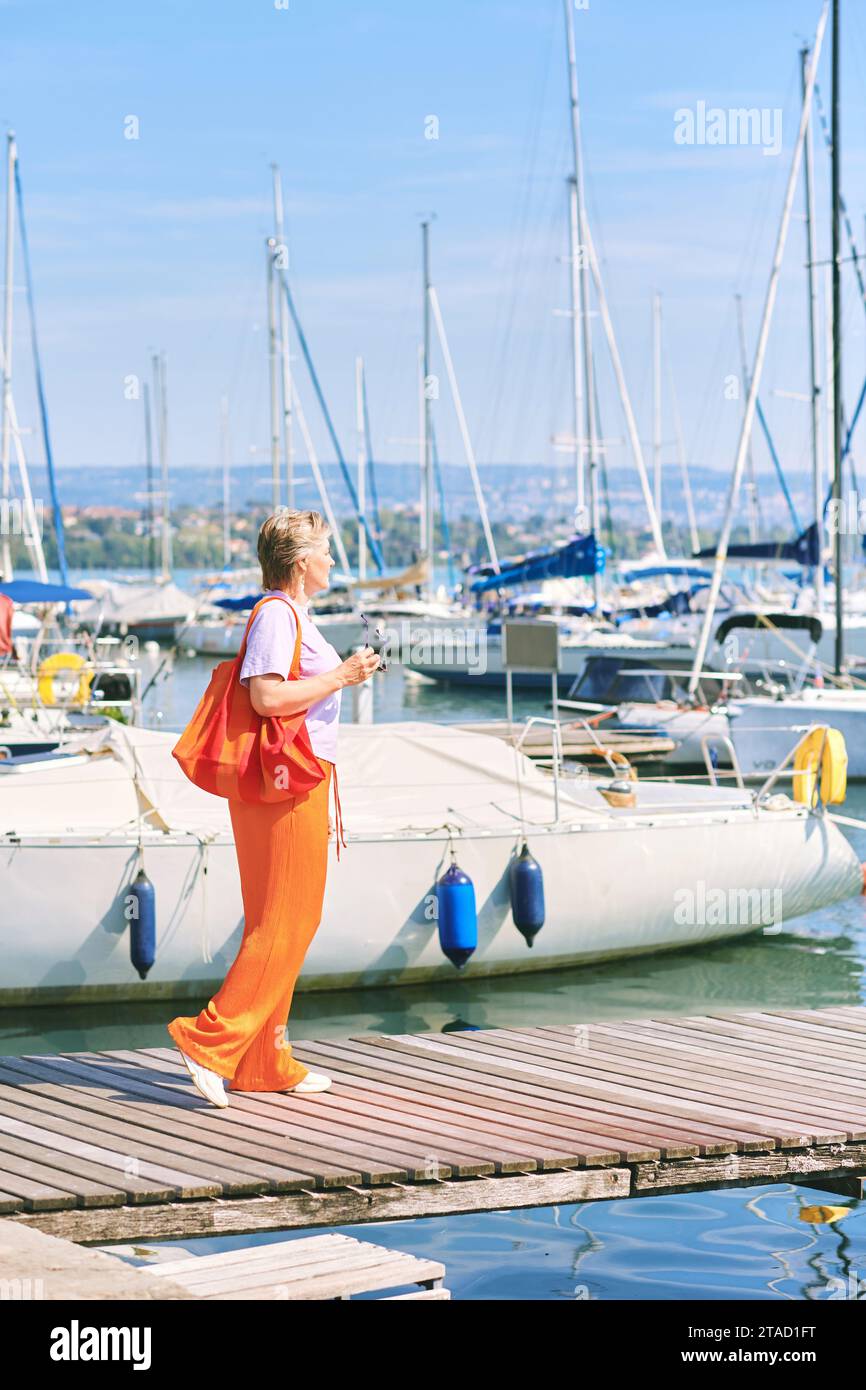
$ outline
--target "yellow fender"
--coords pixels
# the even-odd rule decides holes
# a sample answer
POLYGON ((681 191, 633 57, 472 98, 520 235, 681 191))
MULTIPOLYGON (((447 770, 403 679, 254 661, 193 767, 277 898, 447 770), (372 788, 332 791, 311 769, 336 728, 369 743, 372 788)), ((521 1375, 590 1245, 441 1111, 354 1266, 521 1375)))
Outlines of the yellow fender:
POLYGON ((71 701, 72 705, 84 705, 88 703, 94 673, 86 668, 85 658, 78 653, 70 652, 58 652, 44 659, 39 666, 37 674, 39 699, 44 706, 56 706, 54 684, 56 676, 62 672, 80 671, 77 690, 71 701))
POLYGON ((815 804, 816 791, 820 791, 820 800, 825 804, 837 804, 843 802, 846 794, 848 757, 844 738, 841 732, 828 726, 821 726, 814 729, 801 740, 794 757, 794 779, 793 794, 796 801, 811 807, 815 804), (820 789, 818 787, 820 760, 820 789))

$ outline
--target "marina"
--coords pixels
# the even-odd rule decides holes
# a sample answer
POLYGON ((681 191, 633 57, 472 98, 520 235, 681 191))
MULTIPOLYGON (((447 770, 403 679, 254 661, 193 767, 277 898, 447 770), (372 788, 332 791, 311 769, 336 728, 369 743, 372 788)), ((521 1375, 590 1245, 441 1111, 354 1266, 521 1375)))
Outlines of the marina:
POLYGON ((123 158, 93 129, 55 146, 28 88, 14 84, 19 130, 5 130, 5 236, 0 301, 0 1303, 66 1302, 76 1319, 55 1359, 87 1359, 76 1305, 127 1302, 534 1301, 784 1303, 866 1299, 866 722, 866 541, 857 529, 865 296, 858 175, 859 99, 842 81, 866 40, 844 0, 797 0, 797 45, 760 8, 738 21, 737 49, 709 15, 661 13, 623 46, 612 18, 566 0, 499 13, 494 29, 446 4, 447 62, 418 44, 418 20, 377 7, 327 40, 342 98, 358 117, 353 151, 320 96, 322 16, 268 14, 293 40, 219 12, 206 38, 157 6, 141 57, 164 114, 124 117, 123 158), (726 80, 735 60, 781 122, 771 149, 763 112, 718 143, 669 94, 726 80), (232 128, 202 140, 200 110, 225 106, 232 128), (123 223, 122 200, 138 200, 145 240, 123 223), (58 236, 72 263, 61 279, 47 249, 58 236), (105 282, 87 269, 87 245, 105 255, 105 282), (70 185, 83 147, 95 174, 70 185))

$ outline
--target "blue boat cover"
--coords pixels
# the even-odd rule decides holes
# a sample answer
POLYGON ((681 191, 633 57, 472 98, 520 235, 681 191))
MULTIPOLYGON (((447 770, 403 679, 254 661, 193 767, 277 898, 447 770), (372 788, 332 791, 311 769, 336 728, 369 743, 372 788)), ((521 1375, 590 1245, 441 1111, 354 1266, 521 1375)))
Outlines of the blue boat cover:
POLYGON ((88 590, 61 584, 44 583, 36 580, 22 579, 0 584, 0 593, 5 594, 16 604, 29 604, 63 602, 75 599, 91 599, 94 595, 88 590))
POLYGON ((239 597, 228 597, 214 600, 214 605, 227 610, 236 611, 251 610, 255 605, 264 595, 260 592, 256 593, 244 595, 239 597))
POLYGON ((712 571, 706 568, 695 565, 687 561, 672 561, 668 563, 643 567, 621 567, 620 572, 624 580, 631 582, 635 580, 669 576, 702 579, 712 579, 712 571))
MULTIPOLYGON (((729 560, 739 559, 759 561, 776 561, 793 562, 805 566, 817 566, 820 562, 820 542, 817 523, 812 523, 792 542, 769 542, 733 544, 728 547, 727 556, 729 560)), ((696 558, 714 558, 716 554, 716 547, 710 547, 699 551, 696 558)))
POLYGON ((498 589, 521 583, 552 578, 588 577, 604 571, 606 551, 597 542, 593 533, 583 536, 575 536, 562 545, 530 552, 505 560, 499 572, 489 563, 467 567, 466 574, 477 576, 470 585, 471 592, 480 593, 490 589, 498 589))

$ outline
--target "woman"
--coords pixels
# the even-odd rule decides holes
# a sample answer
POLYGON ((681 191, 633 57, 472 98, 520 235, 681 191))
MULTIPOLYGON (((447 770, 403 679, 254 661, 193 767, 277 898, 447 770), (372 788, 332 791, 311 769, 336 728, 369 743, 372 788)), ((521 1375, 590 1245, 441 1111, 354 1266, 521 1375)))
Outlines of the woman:
POLYGON ((295 983, 308 948, 320 922, 327 870, 329 787, 334 782, 339 837, 340 823, 335 761, 342 687, 367 681, 379 664, 378 654, 368 647, 343 661, 316 626, 309 613, 309 599, 328 586, 332 565, 328 525, 317 511, 282 510, 265 520, 257 542, 265 592, 284 599, 263 604, 251 624, 239 679, 248 686, 252 707, 259 715, 288 716, 305 709, 310 744, 327 776, 310 792, 275 803, 249 803, 229 799, 244 905, 244 932, 239 952, 220 990, 196 1018, 176 1018, 167 1026, 199 1092, 218 1107, 228 1106, 224 1080, 231 1090, 305 1093, 327 1089, 331 1078, 311 1071, 294 1058, 285 1031, 295 983), (297 632, 295 612, 301 615, 300 678, 288 680, 297 632))

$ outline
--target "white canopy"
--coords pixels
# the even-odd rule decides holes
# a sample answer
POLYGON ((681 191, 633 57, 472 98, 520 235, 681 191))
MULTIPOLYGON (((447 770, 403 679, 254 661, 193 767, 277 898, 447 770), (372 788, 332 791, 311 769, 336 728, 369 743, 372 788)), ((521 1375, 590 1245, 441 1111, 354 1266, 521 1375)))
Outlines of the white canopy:
POLYGON ((195 603, 191 596, 172 583, 140 583, 116 581, 89 581, 88 586, 96 595, 95 599, 78 601, 74 605, 76 615, 81 621, 94 622, 101 620, 106 622, 131 624, 159 620, 187 621, 195 612, 195 603))

